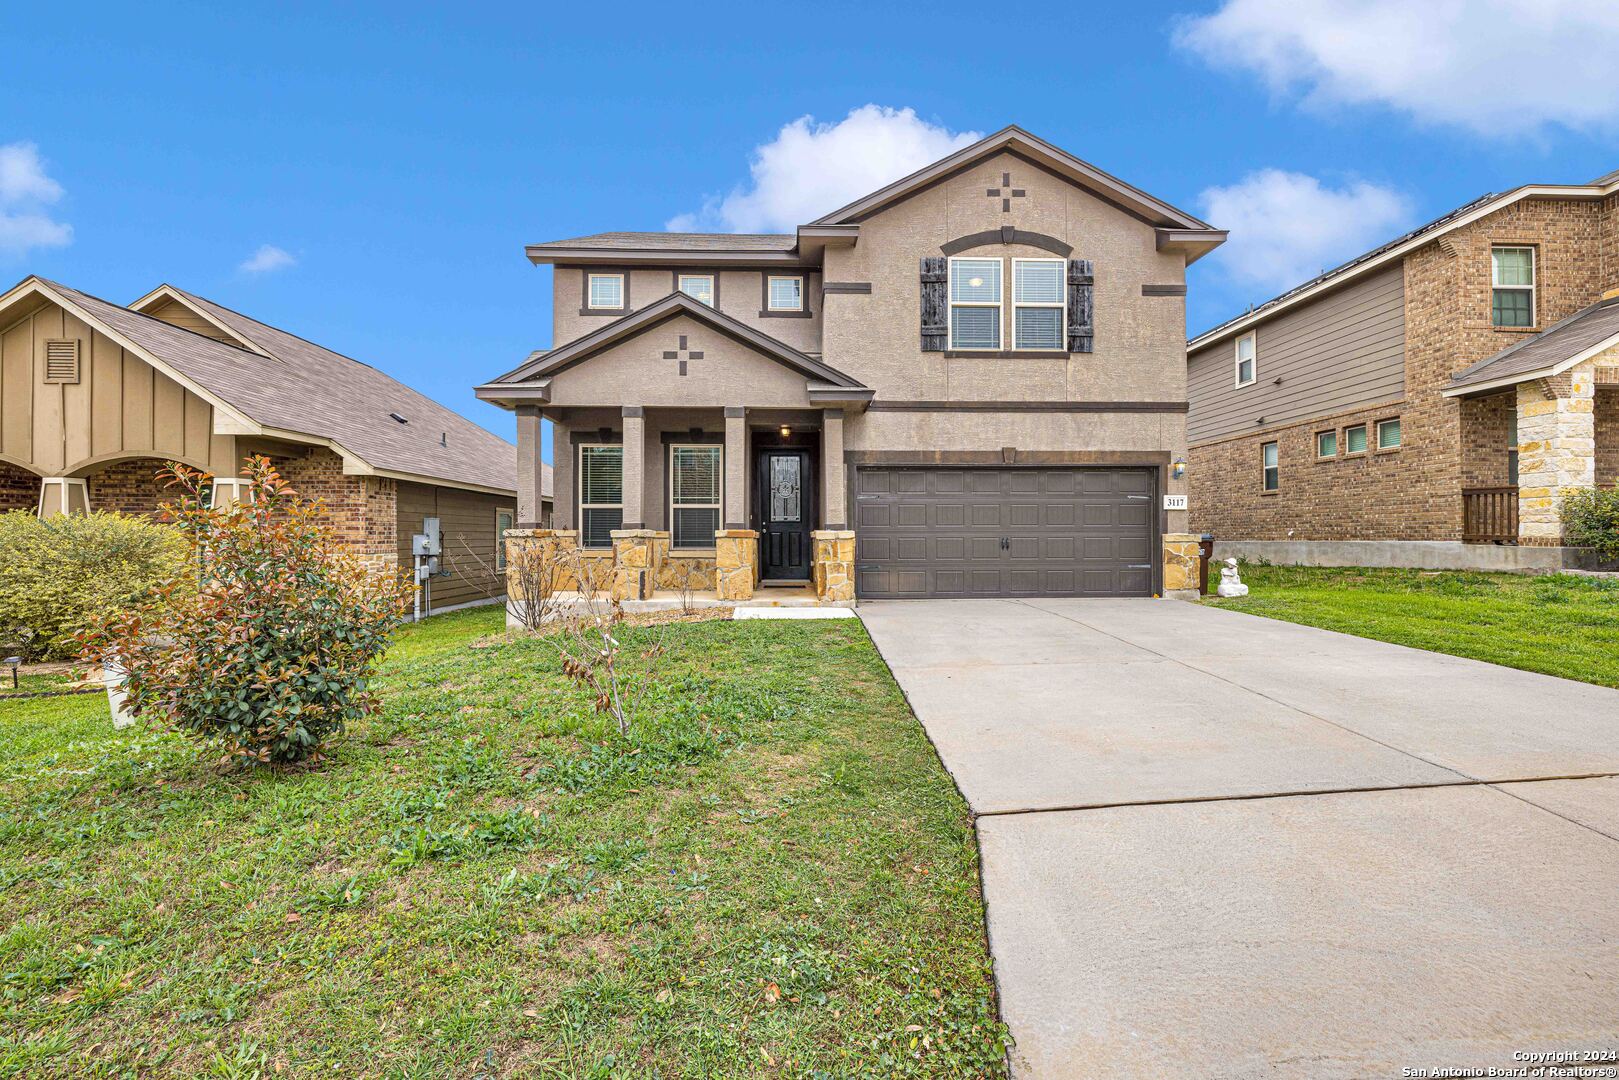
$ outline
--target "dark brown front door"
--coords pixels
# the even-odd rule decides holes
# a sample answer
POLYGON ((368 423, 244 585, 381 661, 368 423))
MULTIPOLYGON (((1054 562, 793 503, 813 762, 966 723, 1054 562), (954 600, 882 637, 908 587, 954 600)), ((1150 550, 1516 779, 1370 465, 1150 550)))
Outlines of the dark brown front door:
POLYGON ((761 578, 765 580, 809 580, 811 565, 811 534, 815 504, 810 453, 803 448, 760 449, 757 456, 756 490, 760 497, 761 547, 761 578))

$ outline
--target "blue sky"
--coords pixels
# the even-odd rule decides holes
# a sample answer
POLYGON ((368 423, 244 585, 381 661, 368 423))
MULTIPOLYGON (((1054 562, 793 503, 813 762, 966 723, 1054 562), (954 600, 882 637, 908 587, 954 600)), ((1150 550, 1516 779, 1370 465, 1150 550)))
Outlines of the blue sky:
POLYGON ((1619 14, 1591 4, 1450 0, 1419 7, 1399 0, 1192 0, 1048 8, 970 3, 747 5, 339 5, 99 4, 25 5, 8 13, 0 148, 0 277, 38 273, 122 303, 166 280, 370 362, 511 438, 510 415, 475 401, 469 388, 549 343, 548 273, 522 258, 524 242, 687 221, 718 228, 756 226, 863 177, 827 159, 874 158, 898 169, 908 154, 1013 122, 1234 233, 1232 244, 1192 269, 1188 327, 1196 332, 1322 268, 1479 194, 1529 181, 1582 182, 1619 167, 1619 98, 1604 62, 1619 45, 1619 14), (781 167, 757 182, 749 169, 762 152, 781 167), (841 123, 867 104, 872 110, 859 130, 841 123))

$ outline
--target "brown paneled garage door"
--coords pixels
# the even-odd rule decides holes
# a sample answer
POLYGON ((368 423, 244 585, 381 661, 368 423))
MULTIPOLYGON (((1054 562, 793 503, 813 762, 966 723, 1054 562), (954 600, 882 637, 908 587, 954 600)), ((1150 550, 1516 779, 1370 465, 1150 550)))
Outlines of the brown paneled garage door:
POLYGON ((866 599, 1001 596, 1147 596, 1153 590, 1155 474, 1146 468, 1052 468, 882 467, 856 469, 857 595, 866 599))

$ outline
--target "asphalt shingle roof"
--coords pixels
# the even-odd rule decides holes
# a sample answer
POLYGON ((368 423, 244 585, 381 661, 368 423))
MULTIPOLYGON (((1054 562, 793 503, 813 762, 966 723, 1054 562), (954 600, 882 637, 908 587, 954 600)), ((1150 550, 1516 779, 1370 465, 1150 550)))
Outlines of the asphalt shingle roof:
POLYGON ((1453 375, 1450 388, 1458 388, 1486 383, 1545 370, 1566 361, 1619 334, 1619 297, 1592 305, 1564 319, 1543 331, 1453 375))

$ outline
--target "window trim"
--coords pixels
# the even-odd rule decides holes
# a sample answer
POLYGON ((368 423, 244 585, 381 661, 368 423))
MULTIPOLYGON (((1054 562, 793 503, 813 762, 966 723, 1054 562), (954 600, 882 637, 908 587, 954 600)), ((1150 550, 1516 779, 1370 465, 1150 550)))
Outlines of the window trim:
POLYGON ((1276 495, 1280 490, 1280 456, 1278 440, 1270 440, 1260 444, 1261 458, 1261 495, 1276 495), (1274 450, 1276 465, 1268 465, 1265 460, 1267 449, 1274 450), (1272 471, 1275 475, 1275 483, 1272 487, 1270 481, 1272 471))
POLYGON ((719 276, 715 273, 674 271, 674 291, 690 297, 715 309, 719 307, 719 276), (705 301, 687 292, 684 286, 684 282, 689 279, 704 279, 708 280, 710 300, 705 301))
POLYGON ((1339 434, 1335 428, 1320 430, 1315 433, 1315 456, 1317 461, 1332 461, 1337 459, 1339 455, 1339 434), (1333 443, 1332 452, 1327 454, 1322 453, 1322 438, 1328 436, 1332 437, 1333 443))
POLYGON ((621 514, 621 528, 624 503, 622 486, 624 443, 596 442, 580 442, 576 445, 575 474, 576 493, 578 544, 581 549, 595 550, 612 549, 611 540, 607 545, 587 543, 584 518, 586 509, 619 509, 621 514), (601 449, 606 448, 617 449, 621 455, 621 499, 615 503, 585 503, 584 498, 584 475, 583 460, 586 450, 601 449))
POLYGON ((1250 385, 1254 385, 1257 381, 1257 331, 1251 330, 1234 339, 1233 365, 1234 388, 1242 388, 1250 385), (1242 361, 1241 352, 1242 341, 1252 341, 1251 371, 1248 380, 1243 380, 1241 374, 1242 361))
POLYGON ((1497 330, 1522 331, 1535 329, 1539 325, 1538 314, 1538 250, 1536 245, 1517 243, 1491 244, 1490 253, 1490 328, 1497 330), (1496 252, 1509 250, 1524 250, 1530 253, 1530 282, 1529 286, 1513 285, 1499 285, 1496 281, 1496 252), (1497 291, 1524 292, 1529 293, 1529 306, 1530 322, 1522 327, 1495 323, 1494 298, 1497 291))
POLYGON ((1400 417, 1389 417, 1375 421, 1374 429, 1374 441, 1369 444, 1378 453, 1391 453, 1399 451, 1403 446, 1403 425, 1400 417), (1390 424, 1400 425, 1400 440, 1391 446, 1383 446, 1382 433, 1385 427, 1390 424))
POLYGON ((516 509, 508 507, 496 507, 495 512, 495 569, 497 573, 504 573, 507 568, 507 552, 504 534, 507 530, 516 528, 516 509), (503 528, 501 522, 503 517, 509 518, 511 523, 503 528))
POLYGON ((1003 351, 1005 338, 1006 276, 1005 259, 999 256, 952 256, 948 258, 946 281, 946 313, 947 351, 980 354, 991 354, 1003 351), (951 287, 955 276, 955 266, 960 261, 995 262, 1001 265, 1000 273, 1001 279, 996 301, 955 301, 951 287), (992 307, 996 309, 996 341, 993 346, 985 347, 958 346, 954 337, 953 309, 957 307, 992 307))
POLYGON ((583 271, 583 294, 581 298, 581 314, 590 314, 627 313, 629 309, 629 276, 627 272, 619 271, 591 271, 587 269, 583 271), (595 278, 617 278, 619 282, 620 302, 616 307, 593 304, 591 284, 595 278))
POLYGON ((766 271, 760 273, 761 289, 761 298, 759 316, 763 318, 808 318, 812 317, 809 299, 809 272, 805 271, 783 273, 766 271), (777 279, 788 280, 797 280, 799 284, 799 306, 795 308, 776 308, 771 306, 770 286, 772 281, 777 279))
POLYGON ((1365 434, 1369 434, 1366 423, 1347 425, 1342 429, 1342 456, 1347 457, 1361 457, 1367 455, 1371 444, 1368 440, 1362 450, 1357 451, 1350 449, 1349 432, 1359 430, 1365 434))
POLYGON ((1027 257, 1012 257, 1011 274, 1007 281, 1007 287, 1010 291, 1010 304, 1012 337, 1011 350, 1054 354, 1067 354, 1067 316, 1068 287, 1067 276, 1068 259, 1063 258, 1027 257), (1018 265, 1027 263, 1041 263, 1054 264, 1058 267, 1061 296, 1057 302, 1019 302, 1016 298, 1016 278, 1018 265), (1056 308, 1060 315, 1058 345, 1048 348, 1022 345, 1018 340, 1017 315, 1019 308, 1044 309, 1056 308))
POLYGON ((682 441, 669 444, 666 456, 668 464, 666 477, 668 520, 671 551, 690 551, 716 548, 715 539, 711 537, 706 544, 678 545, 675 540, 675 512, 676 508, 699 509, 713 509, 716 515, 717 531, 724 529, 725 470, 725 448, 723 443, 682 441), (717 500, 712 503, 676 503, 675 462, 678 452, 683 449, 703 449, 718 452, 716 475, 718 482, 717 500))

